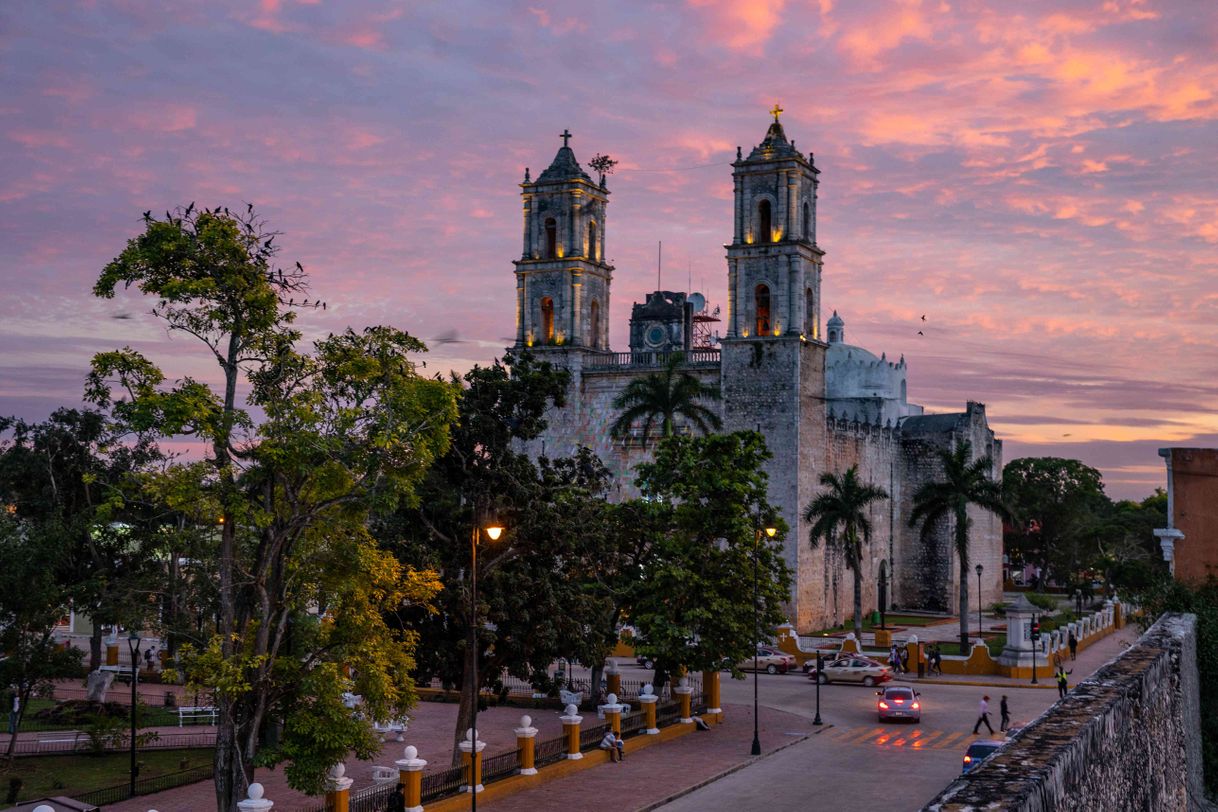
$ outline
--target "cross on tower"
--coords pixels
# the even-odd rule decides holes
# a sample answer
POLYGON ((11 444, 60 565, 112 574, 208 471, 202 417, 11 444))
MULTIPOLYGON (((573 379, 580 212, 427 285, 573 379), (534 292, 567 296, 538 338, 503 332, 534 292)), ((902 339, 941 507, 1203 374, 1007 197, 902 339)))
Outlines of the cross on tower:
POLYGON ((774 116, 775 122, 778 122, 780 114, 784 111, 779 104, 776 103, 773 109, 772 108, 769 112, 774 116))
POLYGON ((572 135, 567 128, 564 128, 564 132, 560 134, 564 141, 564 147, 567 147, 569 139, 572 135))

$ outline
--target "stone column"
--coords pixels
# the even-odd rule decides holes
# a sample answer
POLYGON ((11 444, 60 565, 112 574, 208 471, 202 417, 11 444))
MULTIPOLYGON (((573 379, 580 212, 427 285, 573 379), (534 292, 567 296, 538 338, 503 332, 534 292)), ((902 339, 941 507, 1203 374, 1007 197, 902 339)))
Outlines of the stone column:
POLYGON ((733 242, 739 245, 743 240, 743 207, 742 184, 740 177, 734 177, 734 231, 733 242))
POLYGON ((575 270, 571 273, 572 303, 569 333, 565 343, 576 345, 583 345, 583 338, 581 329, 582 323, 581 313, 582 301, 582 272, 575 270))
POLYGON ((406 812, 423 812, 423 807, 421 801, 421 780, 427 761, 417 757, 417 748, 408 745, 404 750, 404 758, 394 762, 399 768, 399 782, 403 784, 406 808, 406 812))
POLYGON ((598 707, 603 713, 607 723, 612 731, 617 735, 621 735, 621 714, 624 706, 618 702, 618 699, 615 693, 609 693, 607 697, 607 704, 598 707))
POLYGON ((728 309, 728 330, 727 337, 732 338, 737 337, 738 333, 738 299, 736 295, 737 279, 736 260, 729 260, 728 299, 727 305, 728 309))
POLYGON ((535 766, 535 742, 538 729, 532 726, 531 716, 523 715, 520 719, 520 726, 514 730, 517 738, 517 747, 520 754, 520 774, 525 776, 536 775, 538 771, 535 766))
POLYGON ((656 705, 659 697, 654 694, 652 684, 644 684, 638 699, 644 711, 644 734, 649 735, 655 735, 659 733, 656 722, 656 705))
POLYGON ((607 685, 607 693, 621 695, 621 673, 616 663, 611 661, 605 670, 607 685))
POLYGON ((703 671, 703 688, 707 706, 706 715, 716 722, 721 724, 723 712, 720 706, 721 698, 720 671, 703 671))
POLYGON ((523 277, 518 275, 517 279, 516 306, 516 315, 517 321, 516 340, 518 345, 524 345, 526 336, 526 311, 525 282, 523 277))
POLYGON ((247 794, 247 799, 238 802, 237 807, 240 812, 265 812, 273 807, 274 803, 264 798, 264 789, 262 784, 255 782, 248 787, 247 794))
POLYGON ((673 693, 677 696, 680 710, 680 715, 679 722, 683 724, 692 724, 691 704, 693 688, 689 686, 689 681, 687 677, 682 677, 677 687, 673 688, 673 693))
POLYGON ((531 218, 530 214, 531 206, 531 196, 525 195, 523 201, 523 236, 522 257, 526 258, 530 258, 532 254, 532 247, 531 218))
POLYGON ((460 788, 460 792, 482 792, 484 788, 481 782, 482 756, 486 743, 476 739, 475 732, 472 728, 467 730, 466 739, 459 744, 462 756, 465 784, 460 788))
POLYGON ((353 779, 345 777, 345 764, 340 762, 332 766, 328 773, 326 785, 326 807, 329 812, 349 812, 349 802, 350 789, 353 783, 353 779))
POLYGON ((583 758, 580 748, 580 724, 583 718, 578 715, 578 710, 576 704, 568 704, 565 709, 565 713, 560 719, 563 725, 563 732, 567 742, 566 759, 571 760, 579 760, 583 758))

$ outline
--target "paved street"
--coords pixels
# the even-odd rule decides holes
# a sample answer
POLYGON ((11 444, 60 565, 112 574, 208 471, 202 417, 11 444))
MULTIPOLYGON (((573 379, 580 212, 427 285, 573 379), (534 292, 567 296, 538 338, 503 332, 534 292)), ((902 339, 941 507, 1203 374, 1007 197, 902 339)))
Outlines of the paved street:
MULTIPOLYGON (((1014 724, 1031 721, 1056 701, 1057 691, 1019 687, 1004 688, 958 685, 927 684, 919 688, 924 714, 921 724, 876 723, 874 690, 852 685, 830 685, 821 687, 821 713, 824 726, 807 740, 754 763, 661 808, 668 812, 732 812, 773 807, 799 808, 815 795, 848 793, 852 804, 871 810, 916 810, 959 774, 963 752, 973 738, 989 738, 983 725, 981 737, 971 735, 981 695, 991 696, 992 724, 998 728, 998 697, 1007 693, 1014 724)), ((809 719, 814 716, 815 685, 801 675, 762 676, 760 686, 761 704, 809 719)), ((1115 656, 1139 636, 1136 628, 1126 627, 1080 653, 1071 676, 1072 685, 1115 656)), ((724 703, 751 704, 752 692, 751 674, 746 681, 724 681, 724 703)), ((977 678, 1001 682, 1001 678, 977 678)))

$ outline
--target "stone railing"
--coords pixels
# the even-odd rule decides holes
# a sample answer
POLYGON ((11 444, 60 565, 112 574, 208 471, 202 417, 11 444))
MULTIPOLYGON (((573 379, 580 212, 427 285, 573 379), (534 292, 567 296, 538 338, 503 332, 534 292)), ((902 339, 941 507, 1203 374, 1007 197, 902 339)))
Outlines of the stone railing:
POLYGON ((687 352, 658 352, 648 351, 601 354, 587 359, 584 364, 584 370, 603 370, 627 368, 662 368, 668 364, 673 355, 682 355, 682 367, 710 367, 718 365, 720 361, 720 351, 716 349, 700 349, 687 352))

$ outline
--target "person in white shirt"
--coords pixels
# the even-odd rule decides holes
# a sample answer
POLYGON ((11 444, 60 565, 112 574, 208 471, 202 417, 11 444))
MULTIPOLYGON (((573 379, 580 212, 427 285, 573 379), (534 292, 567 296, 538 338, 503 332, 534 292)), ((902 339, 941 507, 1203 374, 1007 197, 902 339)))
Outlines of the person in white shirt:
POLYGON ((989 699, 988 695, 984 695, 979 704, 979 716, 975 724, 973 731, 974 735, 978 734, 980 726, 984 723, 991 735, 995 733, 989 719, 988 703, 989 699))

